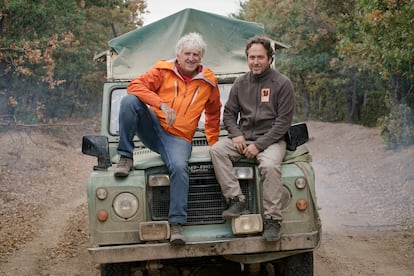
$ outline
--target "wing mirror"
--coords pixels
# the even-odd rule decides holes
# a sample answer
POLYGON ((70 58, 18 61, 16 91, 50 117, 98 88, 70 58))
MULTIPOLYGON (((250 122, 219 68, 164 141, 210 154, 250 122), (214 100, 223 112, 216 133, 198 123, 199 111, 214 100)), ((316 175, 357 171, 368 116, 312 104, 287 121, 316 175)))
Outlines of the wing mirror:
POLYGON ((109 151, 109 145, 107 136, 97 135, 87 135, 82 137, 82 153, 88 155, 92 156, 96 156, 98 160, 98 164, 92 168, 95 170, 107 170, 107 168, 111 166, 109 151))
POLYGON ((287 150, 291 151, 295 151, 297 147, 307 142, 309 139, 308 131, 306 123, 299 123, 291 125, 288 131, 285 136, 285 139, 287 143, 287 150))

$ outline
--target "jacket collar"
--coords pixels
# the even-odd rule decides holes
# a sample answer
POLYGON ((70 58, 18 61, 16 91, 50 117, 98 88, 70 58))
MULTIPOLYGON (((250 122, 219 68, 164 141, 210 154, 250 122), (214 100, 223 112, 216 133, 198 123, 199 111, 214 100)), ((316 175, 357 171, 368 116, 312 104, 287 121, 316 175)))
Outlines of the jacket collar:
MULTIPOLYGON (((215 87, 215 81, 216 79, 214 73, 203 65, 201 63, 199 66, 199 73, 191 79, 194 80, 203 80, 210 84, 211 86, 215 87)), ((176 58, 168 60, 161 60, 157 63, 155 67, 161 69, 165 69, 173 71, 176 75, 184 81, 184 79, 178 71, 178 69, 176 65, 176 58)))
POLYGON ((260 74, 256 75, 257 74, 253 74, 250 70, 250 74, 253 80, 255 81, 259 81, 269 75, 270 75, 271 70, 270 65, 265 71, 260 74))

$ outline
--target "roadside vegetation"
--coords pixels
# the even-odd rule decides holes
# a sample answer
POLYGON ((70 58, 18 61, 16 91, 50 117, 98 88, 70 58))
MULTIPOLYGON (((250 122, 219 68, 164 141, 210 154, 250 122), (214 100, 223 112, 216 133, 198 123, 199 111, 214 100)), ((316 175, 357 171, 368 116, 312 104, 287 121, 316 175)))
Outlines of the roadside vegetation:
MULTIPOLYGON (((412 0, 296 0, 245 0, 240 3, 240 12, 229 16, 240 19, 264 23, 266 35, 291 47, 286 50, 277 51, 276 67, 291 78, 295 85, 296 97, 296 121, 315 120, 352 123, 381 128, 383 137, 389 148, 396 149, 414 144, 414 4, 412 0)), ((145 0, 86 1, 82 0, 46 1, 0 0, 0 123, 4 120, 25 124, 49 123, 63 118, 74 117, 88 117, 98 115, 100 107, 102 87, 106 74, 105 64, 94 62, 93 57, 108 48, 107 41, 126 32, 142 26, 142 17, 147 11, 145 0)))

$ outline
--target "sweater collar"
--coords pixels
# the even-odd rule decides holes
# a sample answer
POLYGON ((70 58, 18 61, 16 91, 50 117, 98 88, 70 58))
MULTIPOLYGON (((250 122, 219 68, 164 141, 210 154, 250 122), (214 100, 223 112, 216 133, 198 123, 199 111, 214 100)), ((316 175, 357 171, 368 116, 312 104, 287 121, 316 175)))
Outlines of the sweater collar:
POLYGON ((269 75, 271 70, 270 65, 265 71, 260 74, 256 75, 252 73, 251 74, 251 75, 253 79, 253 80, 258 81, 269 75))

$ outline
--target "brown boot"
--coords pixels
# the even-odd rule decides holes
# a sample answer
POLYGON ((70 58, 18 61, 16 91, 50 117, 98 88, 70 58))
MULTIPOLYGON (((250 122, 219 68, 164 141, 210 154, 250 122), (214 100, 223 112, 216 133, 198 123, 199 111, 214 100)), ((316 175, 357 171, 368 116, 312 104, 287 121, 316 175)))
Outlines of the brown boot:
POLYGON ((276 241, 280 239, 281 237, 281 224, 279 220, 265 219, 264 222, 264 231, 262 235, 262 239, 268 241, 276 241))
POLYGON ((170 225, 170 243, 173 245, 184 245, 186 242, 185 236, 184 236, 182 228, 180 224, 178 223, 173 223, 171 224, 170 225))
POLYGON ((128 176, 130 170, 132 169, 133 165, 133 159, 123 156, 121 156, 117 165, 114 171, 114 176, 119 177, 124 177, 128 176))
POLYGON ((222 215, 223 219, 231 219, 237 217, 239 217, 246 209, 246 203, 241 201, 240 200, 238 197, 234 197, 236 198, 230 200, 230 207, 226 210, 222 212, 222 215))

